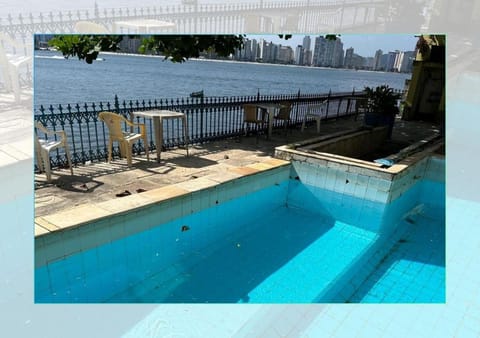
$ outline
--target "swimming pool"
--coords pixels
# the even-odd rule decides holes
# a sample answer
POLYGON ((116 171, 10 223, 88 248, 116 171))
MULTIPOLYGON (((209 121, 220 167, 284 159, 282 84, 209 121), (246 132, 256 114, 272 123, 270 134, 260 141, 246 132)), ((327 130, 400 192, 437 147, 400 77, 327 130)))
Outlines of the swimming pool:
MULTIPOLYGON (((35 269, 35 302, 128 302, 189 303, 300 303, 323 302, 444 302, 444 217, 431 217, 444 213, 444 181, 429 174, 443 165, 445 161, 428 159, 422 165, 421 169, 425 173, 394 199, 385 203, 369 196, 368 184, 362 185, 360 176, 344 184, 343 191, 328 188, 324 175, 308 177, 309 163, 295 163, 288 168, 289 178, 284 175, 269 175, 271 183, 260 189, 252 188, 266 179, 261 175, 236 187, 246 191, 234 199, 222 198, 218 193, 205 207, 150 228, 49 262, 35 269), (408 285, 407 277, 421 270, 426 276, 408 285), (348 183, 363 191, 363 199, 347 192, 348 183), (431 246, 411 245, 418 239, 435 239, 431 246), (398 289, 390 292, 390 298, 377 296, 392 288, 396 284, 398 289), (424 289, 434 283, 426 297, 424 289), (322 180, 324 184, 315 184, 316 179, 322 180)), ((380 183, 373 180, 366 182, 378 189, 380 183)), ((334 180, 345 183, 342 175, 334 180)))

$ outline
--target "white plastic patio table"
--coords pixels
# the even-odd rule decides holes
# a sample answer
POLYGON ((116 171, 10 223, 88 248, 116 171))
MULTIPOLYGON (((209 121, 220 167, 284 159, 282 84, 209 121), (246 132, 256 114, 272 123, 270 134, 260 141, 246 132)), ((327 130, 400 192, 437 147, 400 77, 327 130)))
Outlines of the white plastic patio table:
POLYGON ((175 28, 175 23, 157 20, 151 19, 140 19, 138 20, 122 21, 118 21, 114 22, 114 31, 120 28, 131 28, 135 29, 139 33, 149 33, 154 32, 159 30, 163 30, 175 28))
POLYGON ((272 134, 273 124, 273 122, 276 110, 282 108, 283 106, 284 105, 273 103, 263 103, 259 104, 256 104, 257 107, 264 109, 266 109, 268 116, 268 139, 270 139, 272 134))
POLYGON ((181 119, 183 123, 184 141, 188 157, 188 143, 187 124, 186 115, 180 112, 165 110, 149 110, 147 111, 141 111, 133 112, 133 115, 137 116, 141 116, 153 119, 155 140, 157 157, 157 162, 160 162, 162 146, 163 146, 163 119, 181 119))

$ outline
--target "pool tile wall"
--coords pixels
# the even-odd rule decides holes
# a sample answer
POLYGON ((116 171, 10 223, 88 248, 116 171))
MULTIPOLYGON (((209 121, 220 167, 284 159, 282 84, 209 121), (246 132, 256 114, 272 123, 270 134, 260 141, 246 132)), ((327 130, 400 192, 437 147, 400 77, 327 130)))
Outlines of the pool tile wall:
MULTIPOLYGON (((384 213, 382 220, 383 225, 379 238, 359 260, 351 271, 357 271, 352 275, 345 275, 343 281, 339 281, 323 295, 324 301, 333 302, 344 302, 350 299, 353 293, 357 290, 389 252, 392 243, 396 243, 399 239, 403 237, 406 230, 411 226, 409 219, 415 218, 417 214, 423 215, 425 208, 437 210, 445 210, 445 176, 441 174, 445 171, 445 161, 443 157, 432 156, 427 159, 426 171, 423 174, 423 178, 415 181, 414 185, 411 185, 409 190, 405 192, 391 203, 387 204, 384 213), (431 184, 431 181, 439 182, 443 184, 431 184)), ((438 226, 445 226, 442 223, 438 226)))
POLYGON ((430 148, 415 154, 389 168, 382 168, 380 164, 345 157, 326 153, 307 153, 300 150, 291 149, 287 146, 277 147, 275 154, 278 158, 292 161, 294 173, 305 184, 374 202, 388 203, 393 201, 411 188, 415 183, 423 178, 429 165, 441 171, 429 174, 438 180, 445 176, 441 164, 429 159, 433 149, 439 145, 435 145, 430 148))
MULTIPOLYGON (((264 182, 268 181, 265 176, 277 176, 283 180, 261 190, 218 203, 214 200, 214 205, 207 208, 172 220, 114 241, 108 241, 96 247, 68 256, 69 264, 64 264, 63 259, 58 259, 36 269, 36 302, 103 302, 114 296, 116 302, 123 299, 118 294, 144 280, 150 280, 152 276, 161 273, 162 280, 179 277, 179 271, 197 263, 211 251, 225 243, 238 229, 256 225, 254 219, 264 213, 269 214, 285 206, 288 184, 282 175, 260 175, 255 178, 264 182), (180 230, 185 226, 189 227, 188 231, 180 230), (238 205, 245 206, 240 209, 238 205)), ((125 293, 125 299, 137 298, 125 293)), ((140 224, 132 218, 131 222, 135 225, 140 224)))
POLYGON ((400 197, 391 203, 385 204, 380 217, 375 224, 378 225, 377 238, 364 252, 362 255, 358 256, 356 261, 353 261, 343 275, 336 279, 334 283, 331 283, 330 287, 324 291, 320 297, 320 301, 325 302, 345 302, 375 268, 378 262, 387 255, 393 243, 404 233, 405 229, 402 225, 402 221, 408 211, 411 210, 420 203, 419 197, 422 187, 420 183, 415 185, 408 191, 400 197))
MULTIPOLYGON (((86 205, 67 211, 43 217, 36 218, 35 259, 35 268, 51 264, 70 255, 84 251, 151 228, 217 205, 238 197, 279 183, 288 179, 290 172, 290 167, 288 162, 273 159, 268 161, 261 168, 254 165, 245 167, 248 172, 234 171, 224 176, 205 177, 121 198, 113 201, 103 202, 96 205, 86 205), (40 227, 43 231, 36 231, 40 227)), ((254 209, 259 207, 252 205, 254 209)))
MULTIPOLYGON (((408 215, 396 220, 396 226, 388 237, 380 237, 376 244, 370 248, 370 252, 363 257, 354 276, 348 276, 342 283, 338 283, 336 288, 332 288, 326 296, 329 302, 338 302, 343 303, 351 299, 352 295, 363 286, 364 283, 378 267, 390 253, 393 244, 397 243, 399 239, 408 238, 408 231, 412 232, 412 227, 411 220, 420 217, 426 217, 431 220, 436 218, 445 220, 444 216, 437 214, 439 212, 445 212, 445 204, 443 203, 445 196, 445 185, 441 184, 433 184, 428 180, 422 180, 419 184, 415 185, 410 191, 406 193, 407 197, 415 199, 418 206, 408 215), (433 188, 437 194, 435 198, 431 198, 433 188), (424 204, 428 204, 426 214, 424 211, 424 204), (439 205, 431 200, 440 200, 439 205), (424 198, 430 195, 429 199, 424 198)), ((418 258, 419 262, 415 262, 415 257, 413 257, 409 269, 404 272, 410 280, 414 279, 410 276, 415 273, 415 269, 424 269, 423 273, 432 268, 427 265, 423 265, 435 254, 433 250, 424 253, 418 258)), ((416 295, 421 297, 424 301, 432 289, 435 289, 434 303, 445 299, 440 292, 442 283, 444 288, 445 279, 440 278, 434 279, 437 285, 428 285, 428 290, 423 290, 426 292, 416 295)), ((408 296, 402 296, 403 302, 419 302, 413 298, 409 300, 408 296)), ((393 273, 399 273, 398 270, 393 269, 393 273)), ((439 222, 438 226, 446 226, 439 222)), ((441 270, 437 270, 436 273, 441 273, 441 270)), ((405 199, 403 196, 398 200, 405 199)), ((411 283, 405 280, 404 283, 411 283)), ((432 238, 429 240, 436 240, 432 238)), ((381 278, 377 276, 374 278, 381 278)))
POLYGON ((379 238, 341 275, 319 296, 318 302, 343 302, 347 300, 383 257, 387 254, 392 242, 404 233, 406 226, 401 226, 401 221, 411 213, 422 212, 423 201, 439 200, 444 202, 445 197, 432 199, 431 194, 435 196, 445 196, 444 185, 433 185, 426 189, 422 183, 426 179, 445 183, 445 163, 444 156, 432 155, 439 145, 435 144, 406 158, 390 168, 382 168, 378 164, 326 153, 313 152, 304 152, 285 146, 276 148, 276 157, 292 161, 292 177, 305 184, 297 187, 291 182, 287 203, 298 208, 305 207, 329 215, 333 218, 378 233, 379 238), (299 197, 306 194, 297 193, 296 189, 309 190, 311 198, 307 200, 299 197), (366 217, 367 214, 375 217, 366 217), (352 279, 352 274, 357 276, 352 279))
POLYGON ((311 212, 329 216, 333 219, 339 220, 348 224, 354 224, 370 231, 378 231, 381 225, 381 217, 384 213, 385 205, 384 203, 363 199, 341 192, 319 187, 296 180, 291 180, 289 187, 289 191, 287 201, 288 206, 308 210, 311 212))
MULTIPOLYGON (((302 188, 307 190, 309 186, 337 193, 342 197, 341 203, 318 195, 310 202, 295 199, 295 194, 289 194, 289 204, 301 206, 307 203, 312 203, 311 210, 315 210, 319 205, 319 201, 333 213, 332 217, 349 221, 356 224, 363 224, 369 231, 379 231, 383 220, 373 221, 369 219, 362 219, 367 211, 382 215, 387 204, 393 202, 408 191, 423 178, 428 158, 424 158, 409 167, 398 176, 392 176, 391 180, 353 172, 351 168, 342 164, 326 165, 293 160, 292 165, 292 176, 297 178, 307 186, 302 188), (361 200, 361 208, 352 209, 347 206, 355 199, 361 200), (340 207, 333 208, 334 205, 340 205, 340 207)), ((403 205, 398 212, 405 212, 413 207, 413 205, 403 205)), ((311 189, 313 195, 321 190, 311 189)))

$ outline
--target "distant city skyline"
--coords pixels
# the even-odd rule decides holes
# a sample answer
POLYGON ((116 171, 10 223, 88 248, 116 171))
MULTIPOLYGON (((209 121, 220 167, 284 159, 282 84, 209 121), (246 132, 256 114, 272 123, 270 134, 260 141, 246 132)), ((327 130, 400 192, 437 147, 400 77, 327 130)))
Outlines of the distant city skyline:
MULTIPOLYGON (((355 37, 361 38, 364 46, 368 40, 371 49, 362 56, 355 48, 355 43, 348 48, 339 36, 336 40, 328 39, 322 35, 313 36, 309 35, 297 35, 290 39, 286 40, 274 35, 247 35, 243 48, 236 50, 232 58, 239 61, 285 64, 320 67, 342 68, 394 72, 411 72, 414 58, 414 50, 411 46, 412 39, 401 41, 403 37, 398 35, 394 36, 388 36, 388 40, 379 41, 379 37, 371 38, 359 35, 355 37), (385 48, 386 42, 395 43, 394 48, 385 48), (378 46, 382 42, 383 49, 378 46)), ((346 40, 352 42, 349 35, 346 40)))
MULTIPOLYGON (((345 50, 351 47, 354 47, 354 53, 364 57, 373 57, 376 51, 380 49, 385 53, 396 50, 405 51, 414 51, 417 39, 414 34, 341 34, 340 38, 343 44, 345 50)), ((308 35, 311 37, 312 44, 316 37, 321 35, 324 36, 325 34, 295 34, 288 40, 283 39, 274 34, 270 35, 255 35, 247 34, 247 38, 257 40, 262 39, 286 46, 291 46, 294 51, 297 45, 302 45, 304 37, 308 35)), ((311 47, 313 50, 313 45, 311 47)))

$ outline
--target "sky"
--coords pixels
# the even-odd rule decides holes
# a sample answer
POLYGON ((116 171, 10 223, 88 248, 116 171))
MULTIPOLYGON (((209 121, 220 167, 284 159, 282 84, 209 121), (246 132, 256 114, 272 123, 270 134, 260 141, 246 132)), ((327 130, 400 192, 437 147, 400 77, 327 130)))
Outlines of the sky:
MULTIPOLYGON (((385 53, 396 50, 405 51, 414 51, 417 38, 412 34, 341 34, 340 38, 343 43, 344 50, 353 46, 355 53, 364 57, 373 57, 376 51, 380 49, 385 53)), ((302 45, 303 39, 305 35, 294 35, 291 39, 287 40, 279 38, 278 35, 247 35, 248 38, 253 39, 263 38, 276 44, 289 45, 295 50, 297 45, 302 45)), ((311 35, 311 48, 313 48, 316 35, 311 35)))

